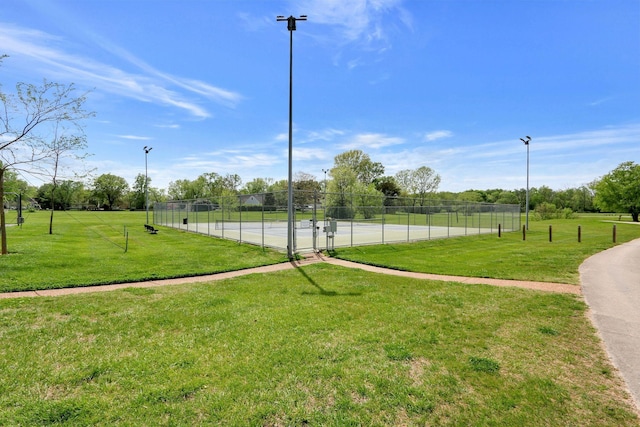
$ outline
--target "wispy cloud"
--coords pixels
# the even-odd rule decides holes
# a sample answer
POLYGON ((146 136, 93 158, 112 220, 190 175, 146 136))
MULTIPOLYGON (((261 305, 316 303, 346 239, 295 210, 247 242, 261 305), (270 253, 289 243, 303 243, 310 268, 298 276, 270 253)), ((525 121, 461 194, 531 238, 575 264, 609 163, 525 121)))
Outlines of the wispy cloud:
POLYGON ((211 113, 202 105, 204 98, 229 107, 235 106, 243 97, 237 93, 216 87, 206 82, 174 76, 157 70, 126 51, 98 37, 93 38, 99 47, 137 67, 143 73, 132 73, 110 65, 96 61, 87 57, 65 51, 61 46, 64 40, 45 32, 3 23, 0 27, 0 44, 3 48, 3 53, 26 59, 30 66, 46 68, 48 74, 111 93, 145 102, 151 102, 181 109, 198 118, 211 118, 211 113), (196 101, 189 98, 196 96, 196 101))
POLYGON ((268 153, 263 153, 247 150, 220 150, 222 151, 207 153, 203 156, 191 156, 183 158, 175 164, 175 168, 182 169, 193 170, 205 172, 216 171, 235 173, 242 170, 249 170, 253 168, 260 167, 271 166, 275 163, 282 161, 282 156, 278 156, 268 153))
POLYGON ((606 97, 594 101, 587 104, 588 106, 593 107, 598 106, 604 103, 606 103, 614 99, 613 97, 606 97))
POLYGON ((136 140, 145 141, 153 139, 154 138, 144 136, 128 135, 118 135, 119 138, 131 140, 136 140))
POLYGON ((360 149, 365 150, 369 148, 373 149, 377 149, 389 146, 404 144, 405 140, 402 138, 389 136, 377 133, 364 133, 356 135, 346 143, 340 146, 342 149, 360 149))
POLYGON ((453 132, 452 132, 448 130, 439 130, 431 132, 430 132, 424 135, 424 140, 428 142, 433 141, 444 138, 448 138, 453 136, 453 132))
MULTIPOLYGON (((390 17, 394 17, 405 27, 411 29, 413 24, 411 14, 402 7, 402 0, 297 0, 290 3, 297 9, 308 15, 310 20, 316 23, 332 27, 335 31, 328 37, 332 45, 343 47, 350 45, 354 45, 365 51, 381 53, 389 49, 392 45, 388 29, 390 17)), ((347 68, 352 69, 366 62, 362 57, 347 59, 347 68)), ((340 58, 341 54, 336 55, 336 62, 340 58)))
MULTIPOLYGON (((293 148, 293 156, 294 160, 298 161, 313 160, 328 160, 334 158, 327 150, 320 148, 293 148)), ((280 157, 284 159, 284 156, 280 157)))
POLYGON ((155 127, 169 129, 179 129, 181 125, 177 124, 157 124, 159 125, 155 125, 155 127))
POLYGON ((341 130, 329 128, 318 131, 310 131, 304 138, 304 142, 306 143, 320 141, 331 141, 338 137, 339 137, 345 134, 345 132, 341 130))

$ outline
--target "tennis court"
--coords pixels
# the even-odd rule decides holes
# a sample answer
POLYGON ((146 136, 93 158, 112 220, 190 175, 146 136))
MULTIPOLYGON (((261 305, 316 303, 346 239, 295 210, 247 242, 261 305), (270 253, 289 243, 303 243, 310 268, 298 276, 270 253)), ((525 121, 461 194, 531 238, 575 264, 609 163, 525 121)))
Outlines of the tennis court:
MULTIPOLYGON (((295 222, 295 251, 332 249, 338 247, 342 247, 427 240, 454 237, 475 234, 498 233, 498 224, 494 227, 465 227, 425 225, 412 225, 388 224, 381 221, 324 221, 303 220, 295 222), (333 231, 328 231, 332 222, 335 224, 333 231)), ((287 243, 287 221, 270 222, 252 221, 185 222, 174 225, 184 230, 261 246, 282 249, 286 249, 287 243)))
MULTIPOLYGON (((519 230, 521 218, 519 205, 434 200, 420 201, 413 199, 367 199, 359 204, 357 200, 365 200, 357 195, 344 196, 339 206, 327 204, 331 199, 330 195, 315 193, 294 192, 294 197, 298 202, 294 214, 294 251, 320 250, 351 246, 417 241, 471 235, 513 231, 519 230)), ((192 232, 283 250, 287 249, 288 212, 285 194, 266 193, 262 194, 233 196, 216 200, 182 200, 153 204, 153 223, 192 232)))

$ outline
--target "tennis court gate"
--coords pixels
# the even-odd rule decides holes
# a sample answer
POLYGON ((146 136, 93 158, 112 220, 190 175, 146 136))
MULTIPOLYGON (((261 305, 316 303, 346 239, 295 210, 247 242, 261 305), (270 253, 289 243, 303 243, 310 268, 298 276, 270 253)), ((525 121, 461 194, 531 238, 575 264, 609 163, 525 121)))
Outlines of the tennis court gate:
MULTIPOLYGON (((405 242, 479 234, 518 231, 521 226, 520 206, 515 204, 500 204, 408 198, 391 198, 376 194, 330 193, 302 191, 294 191, 294 252, 330 249, 340 247, 405 242)), ((202 199, 180 200, 153 203, 153 224, 282 250, 287 249, 287 228, 288 222, 287 191, 202 199)))

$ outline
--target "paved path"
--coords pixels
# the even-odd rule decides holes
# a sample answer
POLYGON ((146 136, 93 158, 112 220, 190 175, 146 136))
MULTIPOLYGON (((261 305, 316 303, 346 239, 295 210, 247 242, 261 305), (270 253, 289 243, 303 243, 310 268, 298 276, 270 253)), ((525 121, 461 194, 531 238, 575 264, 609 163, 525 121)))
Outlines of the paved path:
POLYGON ((580 276, 584 297, 591 309, 592 321, 600 333, 610 357, 623 376, 638 408, 640 408, 640 238, 631 242, 601 252, 587 259, 580 267, 580 276))
POLYGON ((290 262, 223 273, 199 276, 180 278, 97 286, 4 293, 0 293, 0 299, 25 297, 54 296, 98 292, 103 292, 132 287, 141 288, 146 288, 191 283, 211 282, 255 273, 266 273, 290 269, 317 262, 324 262, 349 268, 356 268, 378 273, 421 279, 459 282, 469 284, 484 284, 498 286, 511 286, 553 292, 580 294, 580 287, 574 285, 540 282, 450 276, 402 271, 372 266, 326 257, 319 254, 309 254, 302 261, 290 262))

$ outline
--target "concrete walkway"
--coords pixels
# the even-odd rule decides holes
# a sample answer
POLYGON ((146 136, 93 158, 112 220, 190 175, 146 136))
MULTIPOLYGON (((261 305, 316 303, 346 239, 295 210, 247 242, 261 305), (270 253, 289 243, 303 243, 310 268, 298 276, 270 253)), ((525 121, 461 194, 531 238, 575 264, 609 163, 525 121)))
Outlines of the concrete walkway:
POLYGON ((640 238, 631 242, 608 249, 589 258, 581 265, 579 271, 584 297, 591 310, 590 315, 604 342, 608 353, 625 380, 637 407, 640 408, 640 238))

